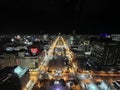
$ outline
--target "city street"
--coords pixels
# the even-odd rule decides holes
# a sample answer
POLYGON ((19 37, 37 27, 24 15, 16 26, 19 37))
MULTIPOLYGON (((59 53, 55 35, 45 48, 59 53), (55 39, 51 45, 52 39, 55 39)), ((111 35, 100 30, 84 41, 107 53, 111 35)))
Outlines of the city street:
MULTIPOLYGON (((118 72, 111 72, 99 71, 89 70, 79 69, 81 68, 76 65, 78 65, 76 61, 72 61, 76 58, 75 55, 70 49, 66 42, 63 38, 62 36, 58 36, 55 40, 51 45, 48 50, 49 51, 45 51, 43 56, 40 56, 42 59, 38 68, 36 69, 30 69, 30 81, 33 81, 34 85, 33 90, 37 90, 34 88, 41 88, 40 90, 43 88, 43 90, 59 90, 59 89, 56 88, 61 88, 60 90, 71 90, 69 89, 78 90, 104 90, 115 90, 114 86, 112 86, 112 83, 120 78, 120 73, 118 72), (58 80, 64 79, 65 86, 66 87, 62 86, 61 81, 58 80), (71 84, 69 85, 66 83, 70 82, 71 84), (100 86, 100 85, 102 85, 103 83, 104 87, 100 86), (97 85, 97 84, 99 81, 99 85, 97 85), (93 86, 95 87, 91 87, 91 85, 93 86), (47 82, 44 81, 48 80, 47 81, 47 82), (108 88, 110 89, 105 89, 108 88)), ((90 63, 94 63, 92 62, 90 61, 90 63)), ((85 45, 87 45, 86 43, 85 45)), ((87 61, 89 62, 89 60, 87 61)), ((87 64, 89 65, 89 63, 87 64)), ((29 86, 31 86, 30 84, 29 86)))

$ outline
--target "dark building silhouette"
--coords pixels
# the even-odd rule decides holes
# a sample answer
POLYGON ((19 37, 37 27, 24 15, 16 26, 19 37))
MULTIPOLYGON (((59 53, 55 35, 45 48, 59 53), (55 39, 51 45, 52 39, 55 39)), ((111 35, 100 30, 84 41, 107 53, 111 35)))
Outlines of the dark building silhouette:
POLYGON ((103 65, 112 65, 116 66, 120 65, 120 46, 119 48, 120 43, 118 42, 107 42, 109 43, 104 43, 104 47, 103 56, 103 61, 104 61, 103 65))
POLYGON ((5 67, 4 69, 0 70, 0 90, 23 90, 21 89, 25 88, 26 85, 29 79, 29 75, 28 71, 29 73, 28 69, 23 69, 19 67, 21 66, 15 66, 13 67, 5 67))
POLYGON ((100 37, 97 41, 96 39, 94 43, 92 40, 93 44, 92 42, 92 47, 94 48, 92 52, 92 55, 91 55, 93 59, 94 60, 98 63, 103 66, 120 66, 120 49, 119 45, 120 47, 120 42, 118 41, 112 41, 111 38, 107 38, 103 37, 102 38, 100 37))
POLYGON ((0 90, 22 90, 20 80, 17 74, 13 73, 13 71, 15 67, 7 67, 1 70, 0 71, 0 90))

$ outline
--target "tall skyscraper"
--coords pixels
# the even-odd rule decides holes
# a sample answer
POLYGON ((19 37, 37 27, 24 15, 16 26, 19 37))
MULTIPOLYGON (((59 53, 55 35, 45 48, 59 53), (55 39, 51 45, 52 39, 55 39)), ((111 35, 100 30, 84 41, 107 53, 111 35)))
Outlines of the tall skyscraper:
POLYGON ((120 46, 119 42, 107 42, 109 43, 105 43, 104 45, 103 58, 102 58, 104 62, 103 61, 103 65, 115 65, 116 66, 117 65, 118 66, 120 62, 120 49, 119 44, 120 46))

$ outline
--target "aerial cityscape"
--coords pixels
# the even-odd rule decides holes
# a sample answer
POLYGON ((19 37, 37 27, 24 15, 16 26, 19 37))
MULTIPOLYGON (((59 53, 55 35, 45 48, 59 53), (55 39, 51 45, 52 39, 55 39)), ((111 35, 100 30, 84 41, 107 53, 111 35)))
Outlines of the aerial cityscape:
POLYGON ((120 90, 120 31, 120 17, 119 10, 120 6, 118 2, 119 0, 115 1, 107 0, 0 0, 0 90, 120 90))
POLYGON ((88 35, 68 34, 70 35, 62 34, 59 33, 55 35, 45 34, 37 35, 33 34, 25 35, 15 34, 9 35, 3 34, 5 35, 0 35, 0 85, 0 90, 120 90, 120 38, 120 34, 108 34, 92 35, 88 35))

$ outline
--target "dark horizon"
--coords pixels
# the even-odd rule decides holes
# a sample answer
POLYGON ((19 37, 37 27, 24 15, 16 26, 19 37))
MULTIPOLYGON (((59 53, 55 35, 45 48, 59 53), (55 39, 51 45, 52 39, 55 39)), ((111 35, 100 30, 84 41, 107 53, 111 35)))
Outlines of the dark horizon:
POLYGON ((75 30, 77 34, 90 34, 109 33, 119 33, 120 27, 120 18, 118 13, 119 9, 119 5, 117 5, 117 2, 113 2, 105 0, 99 0, 101 1, 95 0, 90 1, 88 0, 56 0, 58 1, 53 0, 35 1, 22 1, 11 0, 10 2, 6 1, 2 0, 4 1, 0 1, 0 10, 1 8, 0 17, 0 22, 2 23, 0 26, 0 33, 29 33, 40 33, 38 32, 54 34, 55 33, 63 33, 70 34, 75 30))

